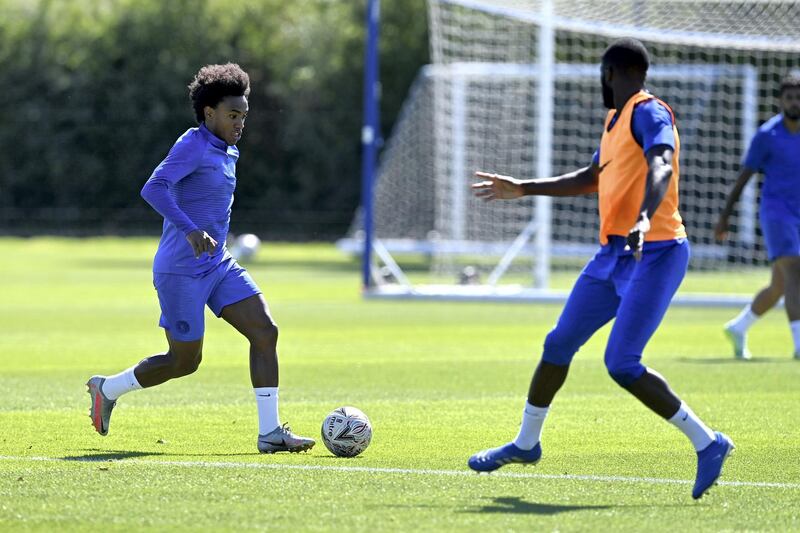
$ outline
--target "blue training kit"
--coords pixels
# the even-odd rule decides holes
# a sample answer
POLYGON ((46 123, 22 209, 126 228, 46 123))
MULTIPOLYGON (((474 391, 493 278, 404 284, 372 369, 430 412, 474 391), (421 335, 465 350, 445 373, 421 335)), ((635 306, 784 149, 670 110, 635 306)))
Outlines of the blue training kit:
POLYGON ((616 317, 605 352, 605 363, 612 378, 625 387, 635 381, 646 371, 641 361, 643 349, 660 323, 687 270, 690 253, 690 248, 687 239, 645 242, 641 261, 637 262, 631 253, 624 250, 626 240, 620 236, 610 236, 608 244, 603 246, 583 270, 575 284, 555 327, 548 335, 544 343, 543 361, 563 367, 569 365, 576 352, 598 329, 616 317))
POLYGON ((800 256, 800 132, 793 134, 786 129, 783 119, 783 114, 779 114, 764 123, 753 138, 743 161, 743 166, 763 173, 765 177, 761 195, 760 220, 770 261, 786 256, 800 256))
POLYGON ((159 325, 170 332, 172 338, 179 341, 190 341, 200 339, 204 334, 204 309, 206 304, 216 316, 220 316, 224 307, 261 293, 260 289, 247 271, 243 268, 228 254, 226 258, 210 272, 200 276, 191 276, 179 274, 154 273, 154 284, 158 294, 161 311, 159 325))
POLYGON ((197 340, 204 335, 204 309, 207 304, 218 317, 224 307, 260 293, 260 289, 246 271, 231 256, 225 245, 236 183, 235 167, 239 154, 238 149, 217 137, 202 124, 196 128, 191 128, 178 139, 167 156, 154 171, 142 190, 142 196, 164 217, 163 232, 153 263, 153 282, 158 294, 161 311, 159 325, 169 331, 171 338, 181 341, 197 340), (205 231, 218 243, 216 249, 197 258, 186 236, 197 229, 205 231))

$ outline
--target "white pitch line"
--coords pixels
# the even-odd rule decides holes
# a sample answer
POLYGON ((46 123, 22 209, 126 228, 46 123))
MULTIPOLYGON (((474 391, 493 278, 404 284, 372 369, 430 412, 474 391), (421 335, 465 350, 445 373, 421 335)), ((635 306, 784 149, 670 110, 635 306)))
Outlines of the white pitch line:
MULTIPOLYGON (((173 461, 130 459, 113 460, 89 457, 72 459, 45 457, 0 456, 1 461, 40 462, 60 462, 64 463, 75 462, 146 466, 150 465, 198 468, 238 468, 284 470, 374 473, 442 476, 476 476, 475 472, 464 470, 447 470, 346 466, 277 464, 271 463, 250 463, 191 461, 173 461)), ((655 484, 694 484, 691 480, 642 477, 612 476, 567 474, 547 474, 504 472, 495 472, 489 477, 535 479, 568 480, 603 482, 613 482, 655 484)), ((788 489, 800 489, 800 483, 765 482, 749 481, 730 481, 720 480, 718 485, 729 486, 788 489)))

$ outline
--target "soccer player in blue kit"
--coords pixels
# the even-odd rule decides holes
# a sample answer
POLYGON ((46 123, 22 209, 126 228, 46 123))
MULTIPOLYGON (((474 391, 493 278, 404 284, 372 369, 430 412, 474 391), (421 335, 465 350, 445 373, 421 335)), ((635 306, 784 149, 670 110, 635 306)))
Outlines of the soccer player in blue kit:
POLYGON ((204 306, 208 307, 246 337, 250 344, 250 375, 256 398, 259 426, 257 449, 263 453, 306 451, 314 446, 315 440, 295 435, 288 426, 280 424, 278 412, 278 363, 276 351, 278 332, 261 291, 245 269, 236 262, 225 246, 236 183, 235 167, 239 154, 236 143, 241 139, 248 111, 249 77, 237 64, 208 65, 200 69, 188 89, 199 126, 188 130, 178 139, 164 160, 157 166, 141 191, 141 195, 164 219, 162 236, 153 263, 153 278, 161 309, 160 326, 165 330, 168 346, 167 352, 146 358, 134 366, 116 375, 91 377, 87 383, 91 399, 90 415, 96 432, 107 435, 112 409, 121 395, 142 388, 147 388, 193 373, 201 362, 204 331, 204 306))
POLYGON ((769 260, 772 264, 772 274, 769 286, 763 288, 738 316, 725 325, 725 331, 732 343, 736 358, 747 359, 751 357, 746 341, 747 330, 761 316, 774 306, 783 296, 794 344, 794 358, 800 360, 800 77, 788 77, 781 83, 779 99, 781 112, 763 124, 753 138, 734 186, 730 193, 715 230, 716 238, 721 241, 726 237, 731 213, 746 184, 756 172, 764 172, 764 182, 761 194, 760 220, 769 260))
POLYGON ((474 454, 468 461, 469 467, 479 472, 490 472, 511 463, 535 464, 542 457, 541 431, 551 403, 567 376, 571 362, 578 349, 602 326, 614 319, 605 354, 605 363, 611 378, 645 405, 684 433, 690 440, 697 454, 697 471, 692 497, 698 500, 721 475, 722 465, 735 446, 728 436, 710 429, 671 389, 662 375, 641 364, 642 352, 661 321, 688 267, 689 245, 678 209, 679 158, 680 142, 674 116, 668 105, 644 90, 649 58, 646 48, 636 39, 620 39, 609 46, 602 57, 601 80, 604 106, 609 109, 599 148, 588 166, 565 175, 551 178, 524 180, 482 172, 476 174, 482 181, 473 185, 476 195, 487 200, 516 198, 527 195, 571 196, 585 194, 598 194, 601 248, 580 274, 554 329, 546 337, 542 356, 532 379, 519 433, 512 442, 474 454))

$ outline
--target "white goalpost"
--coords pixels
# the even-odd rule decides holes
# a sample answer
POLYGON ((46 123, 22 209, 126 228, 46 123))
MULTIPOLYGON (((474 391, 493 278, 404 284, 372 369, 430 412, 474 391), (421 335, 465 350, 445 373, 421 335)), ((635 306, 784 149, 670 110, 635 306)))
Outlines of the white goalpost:
POLYGON ((681 207, 694 252, 690 268, 701 281, 679 292, 674 302, 695 305, 742 305, 757 287, 741 286, 742 274, 765 268, 766 255, 758 228, 756 182, 752 182, 743 195, 729 242, 715 243, 712 230, 746 148, 760 123, 774 113, 774 92, 781 77, 800 65, 800 5, 781 1, 695 1, 429 0, 432 64, 421 69, 381 157, 368 202, 339 248, 352 252, 370 251, 365 295, 373 297, 561 301, 582 264, 596 251, 598 227, 596 197, 526 198, 511 202, 482 202, 472 197, 469 187, 475 170, 498 172, 525 179, 555 175, 587 165, 599 142, 605 110, 600 103, 599 58, 609 41, 622 36, 639 37, 649 48, 653 65, 648 74, 648 88, 674 107, 682 140, 681 207), (715 291, 705 291, 702 280, 714 277, 715 291), (374 229, 365 243, 362 221, 374 229))

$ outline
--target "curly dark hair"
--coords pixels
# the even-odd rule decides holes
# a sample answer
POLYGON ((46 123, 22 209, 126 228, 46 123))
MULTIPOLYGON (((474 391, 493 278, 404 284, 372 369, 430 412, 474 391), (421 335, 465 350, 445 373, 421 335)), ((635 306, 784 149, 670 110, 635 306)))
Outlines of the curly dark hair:
POLYGON ((206 65, 199 70, 192 82, 188 86, 189 92, 198 125, 204 121, 204 106, 216 107, 219 102, 227 96, 248 96, 250 92, 249 75, 237 64, 233 63, 206 65))
POLYGON ((783 96, 785 92, 791 89, 800 89, 800 75, 790 74, 783 79, 781 83, 780 88, 779 95, 783 96))
POLYGON ((639 41, 632 38, 623 38, 615 41, 607 48, 602 57, 603 62, 615 67, 623 69, 631 69, 645 75, 650 65, 650 59, 646 47, 639 41))

